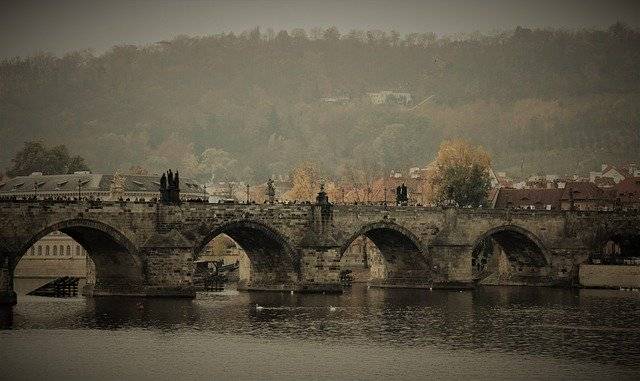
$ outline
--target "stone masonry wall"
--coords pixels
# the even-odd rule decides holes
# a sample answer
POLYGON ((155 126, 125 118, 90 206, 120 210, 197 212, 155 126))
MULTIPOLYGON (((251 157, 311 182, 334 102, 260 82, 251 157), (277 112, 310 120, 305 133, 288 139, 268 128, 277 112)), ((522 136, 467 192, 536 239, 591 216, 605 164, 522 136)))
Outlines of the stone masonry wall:
MULTIPOLYGON (((434 283, 468 283, 472 282, 471 254, 478 241, 500 229, 511 229, 525 236, 539 248, 545 257, 545 267, 537 271, 549 279, 569 284, 577 278, 577 269, 601 243, 604 239, 619 230, 640 232, 640 213, 621 212, 529 211, 338 205, 330 207, 319 214, 319 209, 307 204, 261 204, 257 205, 185 203, 179 206, 166 206, 153 203, 131 203, 109 202, 96 203, 38 202, 13 202, 1 201, 0 206, 0 241, 9 260, 8 277, 24 251, 39 238, 53 230, 62 230, 80 240, 84 246, 102 245, 105 239, 113 243, 96 261, 96 272, 116 276, 118 262, 126 262, 131 273, 122 280, 134 279, 140 265, 145 287, 173 289, 188 286, 191 282, 193 256, 213 237, 232 225, 241 230, 244 222, 262 226, 265 234, 289 256, 292 268, 286 270, 288 279, 305 283, 319 284, 337 282, 342 254, 354 238, 366 233, 369 226, 389 227, 401 238, 417 247, 414 258, 404 257, 402 271, 417 278, 424 276, 434 283), (148 242, 159 235, 172 233, 180 236, 180 244, 165 250, 151 249, 148 242), (428 268, 410 268, 412 263, 428 263, 428 268)), ((250 275, 253 283, 283 282, 283 276, 272 279, 268 268, 250 275)), ((384 275, 389 279, 394 255, 392 250, 390 257, 371 276, 384 275)), ((405 276, 396 272, 393 277, 405 276)))

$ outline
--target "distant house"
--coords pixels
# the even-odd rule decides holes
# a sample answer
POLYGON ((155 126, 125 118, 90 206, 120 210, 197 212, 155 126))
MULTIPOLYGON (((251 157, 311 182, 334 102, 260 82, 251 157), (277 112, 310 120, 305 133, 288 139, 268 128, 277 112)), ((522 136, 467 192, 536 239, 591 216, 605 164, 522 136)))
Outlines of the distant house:
POLYGON ((514 186, 512 180, 507 177, 506 172, 496 172, 490 167, 488 171, 488 174, 490 182, 490 188, 509 188, 514 186))
POLYGON ((412 97, 410 93, 403 92, 383 91, 373 93, 367 93, 371 102, 376 105, 385 104, 397 104, 407 106, 412 103, 412 97))
POLYGON ((320 101, 325 103, 340 104, 346 104, 350 102, 350 98, 348 97, 324 97, 320 99, 320 101))
POLYGON ((612 188, 616 186, 616 184, 613 178, 609 177, 596 177, 593 182, 597 187, 602 188, 612 188))
POLYGON ((635 164, 631 164, 631 174, 629 171, 630 165, 627 165, 624 169, 618 168, 612 165, 606 164, 602 164, 601 171, 593 171, 589 173, 589 181, 593 183, 595 182, 597 178, 611 178, 616 184, 623 180, 628 176, 633 175, 635 164))
POLYGON ((617 184, 615 188, 615 206, 625 210, 640 210, 640 177, 629 177, 617 184))
POLYGON ((409 177, 413 179, 416 179, 425 178, 427 174, 428 170, 428 168, 413 167, 409 169, 409 177))
POLYGON ((562 210, 587 210, 591 211, 598 210, 613 210, 614 206, 614 195, 613 190, 602 189, 597 187, 594 183, 588 182, 566 182, 560 202, 560 206, 562 210))
POLYGON ((640 177, 640 169, 636 163, 628 163, 618 166, 619 170, 621 170, 626 177, 640 177))

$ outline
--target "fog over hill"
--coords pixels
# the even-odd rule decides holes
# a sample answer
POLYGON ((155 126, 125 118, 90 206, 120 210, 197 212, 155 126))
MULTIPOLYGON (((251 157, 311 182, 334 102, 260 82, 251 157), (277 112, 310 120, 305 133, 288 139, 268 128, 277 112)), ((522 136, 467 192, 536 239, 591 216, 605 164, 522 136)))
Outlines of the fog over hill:
POLYGON ((338 176, 345 167, 357 166, 381 172, 429 163, 443 138, 461 137, 482 145, 492 154, 494 167, 518 174, 541 171, 558 174, 588 171, 603 161, 640 161, 640 32, 620 22, 606 29, 561 30, 517 28, 506 32, 442 37, 432 33, 400 33, 392 31, 343 31, 333 27, 276 31, 256 28, 242 33, 224 33, 200 37, 178 37, 155 44, 116 46, 101 54, 81 50, 58 57, 44 53, 22 58, 5 59, 0 66, 0 168, 8 168, 12 156, 27 139, 43 139, 50 144, 66 144, 73 151, 85 157, 94 171, 107 171, 139 165, 154 171, 179 167, 186 175, 206 180, 213 174, 258 182, 274 174, 287 174, 299 161, 314 161, 327 175, 338 176), (366 93, 389 90, 412 93, 413 105, 430 98, 418 107, 372 104, 366 93), (327 97, 344 98, 341 102, 326 102, 327 97))

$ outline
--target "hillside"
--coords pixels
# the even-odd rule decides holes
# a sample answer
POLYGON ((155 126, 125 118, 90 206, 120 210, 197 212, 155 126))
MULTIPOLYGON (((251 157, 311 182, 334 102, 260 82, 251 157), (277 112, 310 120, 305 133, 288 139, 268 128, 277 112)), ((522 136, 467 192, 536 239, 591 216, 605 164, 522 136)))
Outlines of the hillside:
POLYGON ((485 146, 492 156, 495 168, 519 174, 543 171, 561 174, 598 168, 600 162, 640 161, 640 33, 619 23, 604 31, 529 30, 521 28, 501 34, 438 38, 433 34, 401 35, 377 31, 341 33, 335 29, 263 33, 257 29, 237 35, 227 34, 203 37, 182 37, 149 46, 118 46, 99 56, 85 50, 61 57, 44 54, 0 62, 0 168, 8 168, 12 157, 26 139, 44 139, 51 144, 66 144, 72 151, 82 155, 96 172, 139 165, 158 172, 170 167, 205 181, 213 175, 261 182, 273 174, 286 174, 300 161, 315 161, 327 175, 339 176, 356 166, 375 172, 424 164, 433 159, 442 138, 462 137, 485 146), (412 111, 397 105, 371 105, 365 93, 389 89, 410 92, 416 102, 433 95, 430 101, 412 111), (334 96, 350 97, 346 104, 325 103, 319 99, 334 96))

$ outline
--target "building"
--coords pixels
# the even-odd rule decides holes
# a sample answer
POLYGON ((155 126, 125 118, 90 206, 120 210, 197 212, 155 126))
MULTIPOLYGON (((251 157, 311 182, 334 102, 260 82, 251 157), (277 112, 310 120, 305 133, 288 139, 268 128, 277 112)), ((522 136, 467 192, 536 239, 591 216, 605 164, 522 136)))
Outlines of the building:
POLYGON ((595 182, 599 178, 611 178, 616 184, 622 181, 627 177, 632 176, 630 177, 640 176, 636 163, 629 163, 624 165, 616 166, 608 164, 601 164, 601 171, 593 171, 589 173, 589 182, 595 182))
POLYGON ((382 91, 374 93, 367 93, 371 102, 372 103, 377 105, 386 104, 396 104, 406 106, 410 105, 412 102, 412 98, 411 93, 401 92, 386 91, 382 91))
POLYGON ((49 234, 37 241, 25 254, 16 266, 14 276, 16 280, 15 288, 18 293, 27 293, 42 286, 52 280, 64 276, 80 278, 80 289, 86 284, 95 282, 95 265, 88 256, 86 250, 79 244, 66 234, 57 231, 49 234))
MULTIPOLYGON (((96 174, 84 171, 71 174, 53 175, 44 175, 40 172, 35 172, 28 176, 20 176, 0 182, 0 197, 10 197, 18 200, 32 198, 45 199, 52 198, 73 199, 82 198, 107 201, 111 200, 116 201, 120 198, 132 201, 151 201, 159 198, 159 175, 109 174, 96 174), (120 189, 121 193, 114 192, 114 188, 120 189)), ((208 201, 208 196, 204 188, 193 180, 186 178, 180 178, 181 191, 180 196, 182 200, 193 200, 208 201)))
POLYGON ((586 211, 607 210, 614 210, 614 205, 613 198, 614 193, 610 190, 598 188, 594 183, 588 182, 566 182, 560 201, 561 210, 582 210, 586 211))
POLYGON ((614 206, 623 210, 640 210, 640 176, 636 177, 629 177, 617 184, 614 191, 615 195, 614 206))
POLYGON ((490 188, 508 188, 513 187, 513 181, 507 177, 506 172, 497 172, 492 169, 494 168, 489 167, 488 172, 490 183, 490 188))
POLYGON ((350 102, 350 98, 345 96, 341 96, 343 97, 326 97, 320 98, 320 101, 325 103, 338 104, 342 104, 342 105, 346 104, 350 102))
POLYGON ((613 178, 609 177, 596 177, 593 182, 597 187, 606 189, 609 188, 613 188, 617 185, 616 184, 613 178))

